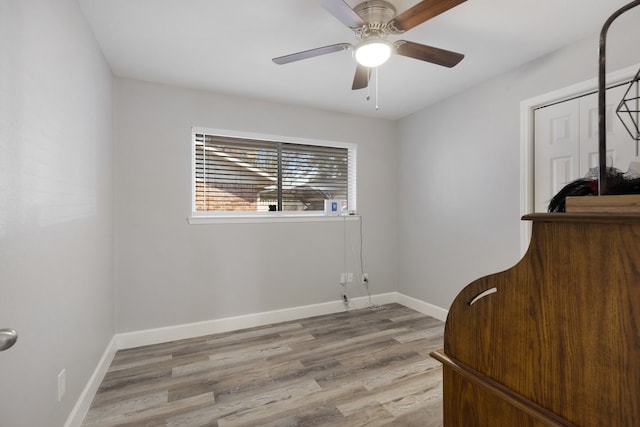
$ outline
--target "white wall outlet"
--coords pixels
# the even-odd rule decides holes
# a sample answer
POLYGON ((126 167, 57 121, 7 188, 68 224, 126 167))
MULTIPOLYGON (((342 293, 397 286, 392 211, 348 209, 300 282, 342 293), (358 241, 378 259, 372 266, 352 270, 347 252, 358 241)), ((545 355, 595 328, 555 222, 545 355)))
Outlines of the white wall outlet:
POLYGON ((340 276, 340 284, 346 284, 347 282, 347 277, 346 273, 341 273, 340 276))
POLYGON ((369 277, 368 273, 363 273, 362 276, 362 284, 367 285, 369 284, 369 277))
POLYGON ((58 378, 58 401, 59 403, 62 399, 66 391, 66 369, 62 369, 58 375, 57 380, 58 378))
POLYGON ((352 283, 353 281, 353 273, 348 273, 347 276, 347 283, 352 283))

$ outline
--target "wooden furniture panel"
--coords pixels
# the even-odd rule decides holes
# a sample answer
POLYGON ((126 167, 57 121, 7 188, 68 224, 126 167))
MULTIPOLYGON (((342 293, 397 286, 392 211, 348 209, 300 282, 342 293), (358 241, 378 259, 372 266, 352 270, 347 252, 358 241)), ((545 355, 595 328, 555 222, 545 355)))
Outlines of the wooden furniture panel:
POLYGON ((450 308, 445 330, 444 350, 433 356, 445 363, 444 392, 445 426, 482 426, 547 425, 617 426, 640 425, 640 215, 566 214, 534 214, 523 218, 533 221, 532 239, 528 252, 518 264, 509 270, 476 280, 461 291, 450 308), (513 410, 529 414, 533 420, 514 423, 513 410), (466 408, 476 403, 474 412, 466 408), (511 403, 496 403, 496 399, 511 403), (515 409, 503 409, 504 404, 515 409), (478 415, 465 419, 470 413, 478 415))
POLYGON ((455 427, 484 426, 492 426, 494 421, 494 414, 500 414, 502 424, 520 427, 544 427, 548 425, 537 420, 532 416, 494 394, 486 392, 484 388, 476 382, 469 380, 463 376, 458 374, 453 370, 445 366, 443 370, 443 378, 446 385, 445 390, 448 395, 448 388, 456 397, 455 405, 449 405, 443 415, 444 425, 455 427))

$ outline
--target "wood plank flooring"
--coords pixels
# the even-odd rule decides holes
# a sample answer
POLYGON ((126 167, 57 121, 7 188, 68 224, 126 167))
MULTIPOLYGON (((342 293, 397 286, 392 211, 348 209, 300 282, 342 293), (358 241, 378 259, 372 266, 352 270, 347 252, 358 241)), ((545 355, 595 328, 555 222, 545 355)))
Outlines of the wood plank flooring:
POLYGON ((226 427, 231 426, 411 426, 429 427, 442 425, 442 366, 429 356, 429 352, 442 347, 444 323, 397 304, 390 304, 375 310, 355 310, 231 332, 124 350, 117 353, 84 421, 83 427, 114 426, 226 427))

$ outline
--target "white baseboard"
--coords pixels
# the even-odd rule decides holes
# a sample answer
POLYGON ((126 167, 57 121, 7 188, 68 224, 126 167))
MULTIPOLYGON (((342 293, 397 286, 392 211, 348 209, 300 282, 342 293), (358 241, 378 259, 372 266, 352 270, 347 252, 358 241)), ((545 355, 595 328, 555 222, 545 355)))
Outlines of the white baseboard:
POLYGON ((424 314, 445 322, 448 310, 396 292, 390 292, 369 297, 358 297, 350 299, 348 307, 341 301, 336 301, 245 315, 187 324, 139 331, 115 334, 105 351, 89 381, 85 387, 66 422, 64 427, 79 427, 87 413, 100 384, 104 377, 115 355, 118 350, 171 341, 260 326, 287 321, 328 314, 349 310, 365 308, 372 304, 379 305, 398 303, 424 314))
POLYGON ((105 376, 117 351, 117 334, 110 341, 97 366, 83 390, 79 398, 66 421, 63 427, 80 427, 87 413, 101 383, 105 376))
POLYGON ((412 297, 410 297, 400 293, 396 295, 398 295, 396 302, 426 315, 433 317, 444 322, 446 319, 448 314, 448 310, 412 297))
MULTIPOLYGON (((341 300, 271 311, 187 324, 117 334, 118 349, 124 349, 213 334, 254 327, 343 311, 347 309, 356 309, 368 307, 369 303, 368 297, 351 298, 347 308, 341 300)), ((370 300, 374 304, 385 304, 396 302, 397 298, 396 292, 372 295, 370 300)))

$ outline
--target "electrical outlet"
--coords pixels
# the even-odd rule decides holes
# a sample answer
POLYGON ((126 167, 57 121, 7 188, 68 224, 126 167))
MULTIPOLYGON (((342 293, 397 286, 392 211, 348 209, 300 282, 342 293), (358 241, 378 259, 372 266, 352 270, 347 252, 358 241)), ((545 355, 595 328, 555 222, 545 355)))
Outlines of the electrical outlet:
POLYGON ((347 283, 352 283, 353 281, 353 273, 348 273, 347 276, 347 283))
POLYGON ((364 285, 368 285, 369 283, 369 277, 368 273, 363 273, 362 276, 362 284, 364 285))
POLYGON ((343 285, 347 283, 347 277, 346 273, 341 273, 340 276, 340 284, 344 284, 343 285))
POLYGON ((66 391, 66 369, 62 369, 58 375, 58 401, 59 403, 62 399, 66 391))

